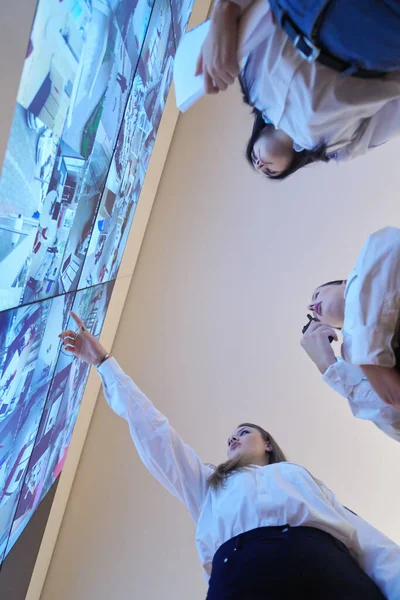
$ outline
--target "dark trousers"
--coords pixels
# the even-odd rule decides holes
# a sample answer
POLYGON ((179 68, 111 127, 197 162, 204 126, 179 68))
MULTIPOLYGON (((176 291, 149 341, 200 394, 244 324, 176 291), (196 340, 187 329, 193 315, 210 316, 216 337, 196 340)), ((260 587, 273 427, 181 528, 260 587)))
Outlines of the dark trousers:
POLYGON ((312 40, 316 31, 316 44, 321 46, 336 57, 354 64, 354 69, 361 67, 368 70, 386 72, 400 69, 400 0, 270 0, 271 7, 279 22, 285 12, 303 33, 312 40))
POLYGON ((231 539, 220 547, 214 556, 207 600, 297 600, 301 599, 314 600, 384 600, 384 596, 376 585, 359 566, 342 543, 330 535, 316 528, 283 526, 281 527, 265 527, 253 530, 231 539))

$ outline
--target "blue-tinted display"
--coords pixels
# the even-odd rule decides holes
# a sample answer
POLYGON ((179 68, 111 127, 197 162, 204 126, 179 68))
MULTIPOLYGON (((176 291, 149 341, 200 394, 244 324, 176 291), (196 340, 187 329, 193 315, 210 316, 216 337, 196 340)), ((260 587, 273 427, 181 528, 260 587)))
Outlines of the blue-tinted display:
POLYGON ((172 78, 172 70, 176 47, 187 25, 194 0, 39 0, 27 49, 10 135, 0 180, 0 563, 13 546, 40 502, 62 469, 90 369, 61 350, 58 334, 71 325, 69 313, 71 309, 78 313, 96 336, 100 334, 143 183, 172 78))

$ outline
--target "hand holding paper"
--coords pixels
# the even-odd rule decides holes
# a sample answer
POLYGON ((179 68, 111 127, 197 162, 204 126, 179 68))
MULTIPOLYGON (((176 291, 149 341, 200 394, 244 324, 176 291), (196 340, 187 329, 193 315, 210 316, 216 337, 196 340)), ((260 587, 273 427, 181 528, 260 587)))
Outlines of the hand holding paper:
POLYGON ((208 33, 204 41, 197 60, 195 75, 203 75, 205 93, 211 94, 226 90, 228 86, 232 84, 239 73, 238 56, 238 38, 240 7, 232 2, 223 2, 216 5, 214 9, 208 33))
POLYGON ((240 18, 235 6, 231 3, 226 3, 233 7, 223 13, 213 13, 213 21, 206 21, 186 34, 183 38, 177 50, 174 66, 174 80, 177 106, 183 113, 206 93, 215 93, 226 88, 239 74, 239 63, 261 42, 266 39, 266 20, 273 19, 268 0, 255 0, 244 12, 240 18))

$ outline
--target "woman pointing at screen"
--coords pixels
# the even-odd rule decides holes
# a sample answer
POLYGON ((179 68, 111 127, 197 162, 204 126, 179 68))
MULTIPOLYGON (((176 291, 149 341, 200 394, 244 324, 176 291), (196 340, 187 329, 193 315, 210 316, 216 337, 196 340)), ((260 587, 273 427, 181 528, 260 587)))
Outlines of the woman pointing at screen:
POLYGON ((217 467, 204 464, 191 447, 186 444, 159 411, 91 334, 77 315, 72 314, 78 331, 68 330, 60 334, 65 350, 96 367, 101 378, 106 399, 112 409, 127 421, 132 439, 145 466, 162 485, 184 503, 196 525, 196 542, 199 555, 209 585, 207 600, 235 599, 270 600, 286 598, 299 598, 333 600, 348 598, 364 600, 397 600, 400 596, 400 548, 390 540, 340 503, 332 492, 302 466, 288 462, 274 438, 260 426, 243 422, 227 436, 227 460, 217 467))

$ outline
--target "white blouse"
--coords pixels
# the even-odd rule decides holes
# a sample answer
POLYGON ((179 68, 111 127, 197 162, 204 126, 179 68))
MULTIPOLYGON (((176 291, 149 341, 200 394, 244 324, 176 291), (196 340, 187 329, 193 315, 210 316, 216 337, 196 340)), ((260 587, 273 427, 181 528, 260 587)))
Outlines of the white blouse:
POLYGON ((335 391, 347 399, 351 410, 355 417, 373 422, 380 430, 393 439, 400 442, 400 410, 394 408, 383 401, 373 389, 360 368, 346 362, 342 359, 338 358, 336 363, 333 363, 326 371, 323 376, 323 380, 335 391))
MULTIPOLYGON (((242 74, 247 85, 251 103, 264 114, 267 120, 293 138, 295 150, 312 149, 323 143, 327 145, 327 154, 335 160, 346 160, 360 155, 371 149, 381 145, 400 133, 400 71, 389 73, 379 79, 365 79, 345 76, 317 62, 308 62, 299 55, 292 42, 276 22, 268 3, 264 0, 266 7, 265 13, 257 26, 257 31, 265 33, 264 40, 248 55, 242 74)), ((231 0, 244 9, 255 4, 258 0, 231 0)))
POLYGON ((400 410, 385 403, 373 389, 360 368, 361 365, 377 365, 394 368, 396 361, 393 345, 395 332, 397 338, 400 312, 400 229, 393 227, 386 227, 370 235, 367 239, 358 257, 356 265, 348 278, 345 290, 345 316, 342 331, 343 338, 342 353, 345 360, 339 359, 329 367, 323 376, 323 380, 338 393, 347 398, 353 414, 358 418, 371 421, 391 438, 400 441, 400 410))
POLYGON ((367 239, 358 257, 356 265, 348 278, 345 290, 345 316, 342 330, 343 338, 342 352, 345 360, 354 365, 376 365, 388 367, 395 367, 396 359, 392 344, 394 336, 398 327, 400 312, 400 229, 393 227, 386 227, 370 235, 367 239))
POLYGON ((122 370, 114 358, 110 358, 97 369, 102 379, 105 396, 112 409, 127 421, 133 441, 144 464, 157 480, 186 505, 197 527, 196 542, 198 551, 207 579, 210 575, 213 557, 218 548, 226 541, 239 534, 258 527, 288 524, 292 526, 311 526, 330 533, 345 544, 368 575, 374 580, 388 600, 400 600, 400 547, 342 505, 325 485, 316 479, 303 467, 290 463, 281 463, 263 467, 253 466, 228 478, 226 487, 215 491, 206 484, 214 468, 204 464, 191 447, 184 443, 166 419, 122 370))

